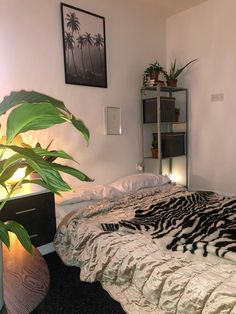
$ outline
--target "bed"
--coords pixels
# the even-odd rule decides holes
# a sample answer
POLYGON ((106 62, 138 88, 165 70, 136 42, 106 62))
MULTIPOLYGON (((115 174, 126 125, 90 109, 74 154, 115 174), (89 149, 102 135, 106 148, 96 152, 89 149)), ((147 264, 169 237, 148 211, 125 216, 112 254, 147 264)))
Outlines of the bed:
POLYGON ((97 199, 95 204, 71 212, 60 222, 54 242, 56 250, 65 264, 81 267, 80 279, 89 282, 100 281, 105 290, 115 299, 120 302, 124 310, 130 314, 150 314, 175 313, 181 314, 214 313, 236 313, 236 234, 235 230, 236 204, 236 199, 222 196, 209 192, 191 192, 182 187, 171 184, 163 177, 158 177, 152 185, 146 177, 146 184, 139 184, 142 180, 139 176, 140 182, 131 188, 127 181, 121 180, 108 187, 118 189, 117 195, 109 196, 102 200, 97 199))

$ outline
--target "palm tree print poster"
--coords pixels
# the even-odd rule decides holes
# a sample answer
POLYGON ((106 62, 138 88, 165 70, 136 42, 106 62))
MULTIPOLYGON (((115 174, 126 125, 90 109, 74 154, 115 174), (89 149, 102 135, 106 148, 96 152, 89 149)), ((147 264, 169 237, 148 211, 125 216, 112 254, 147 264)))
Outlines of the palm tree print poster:
POLYGON ((62 3, 61 4, 62 24, 64 53, 65 75, 65 83, 101 87, 107 87, 106 55, 105 38, 105 18, 69 5, 62 3))

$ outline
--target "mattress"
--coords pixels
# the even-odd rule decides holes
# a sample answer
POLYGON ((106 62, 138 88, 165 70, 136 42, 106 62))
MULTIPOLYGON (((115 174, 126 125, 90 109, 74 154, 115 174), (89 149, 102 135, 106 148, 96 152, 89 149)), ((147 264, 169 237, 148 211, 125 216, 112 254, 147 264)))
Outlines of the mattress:
POLYGON ((113 298, 120 302, 125 311, 130 314, 158 314, 163 313, 191 314, 203 313, 207 314, 230 313, 236 313, 236 283, 235 246, 235 199, 222 197, 213 193, 200 192, 196 193, 190 192, 183 188, 168 184, 161 187, 144 189, 133 194, 125 196, 118 200, 103 201, 85 208, 64 219, 58 229, 55 239, 55 246, 56 250, 65 264, 81 267, 80 279, 89 282, 100 281, 104 289, 108 291, 113 298))

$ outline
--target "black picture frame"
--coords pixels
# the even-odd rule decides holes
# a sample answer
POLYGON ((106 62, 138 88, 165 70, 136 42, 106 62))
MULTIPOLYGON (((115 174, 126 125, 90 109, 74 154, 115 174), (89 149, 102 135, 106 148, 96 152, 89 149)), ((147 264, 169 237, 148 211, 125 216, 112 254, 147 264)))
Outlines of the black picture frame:
POLYGON ((65 82, 68 84, 82 85, 107 88, 107 78, 106 55, 105 23, 105 18, 101 16, 61 2, 61 12, 62 28, 63 42, 64 58, 65 82))

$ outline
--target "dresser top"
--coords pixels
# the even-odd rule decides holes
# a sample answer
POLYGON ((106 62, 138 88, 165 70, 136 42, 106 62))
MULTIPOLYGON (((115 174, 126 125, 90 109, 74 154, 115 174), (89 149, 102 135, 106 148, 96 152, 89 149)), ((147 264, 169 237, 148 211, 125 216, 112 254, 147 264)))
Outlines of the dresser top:
MULTIPOLYGON (((34 184, 24 184, 15 191, 10 198, 11 199, 15 199, 24 197, 29 196, 41 194, 49 192, 50 191, 38 185, 34 184)), ((6 195, 6 193, 5 189, 1 187, 0 190, 0 200, 4 199, 6 195)))

